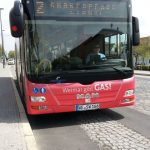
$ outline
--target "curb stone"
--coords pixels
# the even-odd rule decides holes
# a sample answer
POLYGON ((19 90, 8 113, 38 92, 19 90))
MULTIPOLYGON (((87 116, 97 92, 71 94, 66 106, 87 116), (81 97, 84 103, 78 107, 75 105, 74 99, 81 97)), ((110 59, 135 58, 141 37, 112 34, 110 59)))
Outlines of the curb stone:
POLYGON ((12 78, 11 77, 11 81, 12 83, 15 96, 16 102, 18 106, 20 118, 20 120, 19 124, 21 125, 21 129, 24 135, 25 140, 27 148, 27 150, 38 150, 35 138, 33 134, 32 130, 27 118, 25 111, 21 102, 21 100, 16 88, 15 84, 12 78))

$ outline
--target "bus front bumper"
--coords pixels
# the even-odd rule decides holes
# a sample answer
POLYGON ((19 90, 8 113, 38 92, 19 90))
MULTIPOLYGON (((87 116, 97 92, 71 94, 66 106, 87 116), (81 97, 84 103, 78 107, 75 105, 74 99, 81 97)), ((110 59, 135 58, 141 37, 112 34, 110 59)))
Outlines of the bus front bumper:
MULTIPOLYGON (((77 106, 83 106, 81 105, 76 105, 64 106, 60 105, 62 106, 57 105, 53 106, 46 105, 42 104, 44 105, 32 105, 31 103, 31 105, 28 110, 27 109, 28 114, 32 115, 47 114, 59 113, 70 112, 82 111, 93 110, 91 109, 85 109, 81 110, 77 109, 77 106)), ((97 104, 95 105, 100 107, 96 107, 96 109, 103 109, 118 107, 130 106, 135 104, 135 99, 133 98, 129 99, 126 99, 119 102, 119 104, 117 103, 111 102, 95 103, 97 104)), ((92 104, 83 104, 84 106, 89 105, 94 105, 92 104)), ((95 108, 93 108, 94 111, 95 109, 95 108)))

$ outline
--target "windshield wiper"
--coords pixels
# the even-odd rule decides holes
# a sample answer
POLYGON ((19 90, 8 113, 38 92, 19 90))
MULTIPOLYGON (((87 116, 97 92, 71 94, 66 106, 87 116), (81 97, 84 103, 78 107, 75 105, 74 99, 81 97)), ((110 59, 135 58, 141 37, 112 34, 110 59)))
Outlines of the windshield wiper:
POLYGON ((125 71, 112 66, 111 68, 112 68, 117 72, 120 74, 122 74, 124 76, 128 75, 127 74, 125 71))
MULTIPOLYGON (((129 67, 128 69, 126 68, 125 70, 121 67, 122 68, 118 68, 120 67, 113 64, 112 65, 110 64, 104 64, 102 65, 97 65, 87 66, 81 67, 76 70, 72 70, 64 71, 63 70, 49 73, 50 74, 40 74, 38 75, 38 79, 50 79, 55 81, 57 80, 61 80, 65 76, 69 74, 72 75, 70 74, 74 74, 87 73, 92 71, 93 73, 94 71, 99 72, 98 70, 100 69, 100 70, 104 68, 105 69, 109 68, 108 69, 112 68, 115 71, 120 75, 124 76, 124 77, 128 75, 128 73, 124 71, 126 70, 129 71, 129 67)), ((130 70, 131 72, 131 67, 130 70)))
POLYGON ((127 74, 124 70, 118 68, 116 65, 112 64, 113 65, 109 64, 104 64, 100 66, 103 67, 108 68, 106 67, 114 69, 116 72, 124 76, 128 75, 127 74))
POLYGON ((47 79, 52 78, 56 78, 54 79, 61 77, 66 76, 64 75, 70 74, 74 72, 77 72, 75 71, 69 71, 71 70, 66 71, 60 70, 61 71, 54 72, 48 73, 50 74, 47 73, 43 74, 39 74, 38 77, 40 79, 47 78, 45 79, 49 78, 47 79))
POLYGON ((127 76, 127 73, 123 70, 118 68, 116 65, 112 64, 113 65, 109 64, 103 64, 101 65, 96 65, 88 66, 84 67, 84 69, 88 69, 92 70, 95 69, 108 68, 112 68, 113 69, 118 73, 124 76, 127 76))

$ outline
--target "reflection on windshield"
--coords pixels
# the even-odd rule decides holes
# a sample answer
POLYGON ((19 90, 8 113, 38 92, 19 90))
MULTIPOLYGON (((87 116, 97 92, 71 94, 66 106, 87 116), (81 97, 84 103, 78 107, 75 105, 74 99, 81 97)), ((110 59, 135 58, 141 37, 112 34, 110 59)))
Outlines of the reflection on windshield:
MULTIPOLYGON (((111 23, 105 22, 106 23, 73 22, 74 23, 62 22, 61 23, 50 21, 36 21, 36 27, 35 31, 29 31, 28 36, 29 40, 32 44, 28 48, 30 52, 28 56, 30 61, 27 67, 27 72, 34 74, 47 74, 58 71, 85 70, 89 70, 95 66, 108 64, 112 64, 115 66, 120 66, 124 67, 129 66, 128 59, 128 55, 127 38, 128 40, 127 24, 126 22, 122 23, 116 22, 111 23)), ((33 26, 30 22, 27 25, 28 27, 33 26)))

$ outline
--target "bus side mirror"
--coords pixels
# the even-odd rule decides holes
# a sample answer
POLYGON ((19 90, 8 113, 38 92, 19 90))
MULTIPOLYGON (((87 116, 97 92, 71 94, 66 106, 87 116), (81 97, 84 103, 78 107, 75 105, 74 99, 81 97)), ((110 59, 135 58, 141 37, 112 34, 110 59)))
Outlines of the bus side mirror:
POLYGON ((139 26, 139 22, 138 18, 134 17, 132 17, 132 26, 133 36, 133 40, 132 38, 133 42, 133 46, 136 46, 140 44, 140 39, 139 26))
POLYGON ((17 37, 17 38, 22 36, 24 28, 24 24, 23 11, 23 5, 19 2, 21 1, 15 1, 14 4, 14 6, 10 11, 9 17, 10 21, 10 26, 11 34, 13 37, 17 37))

